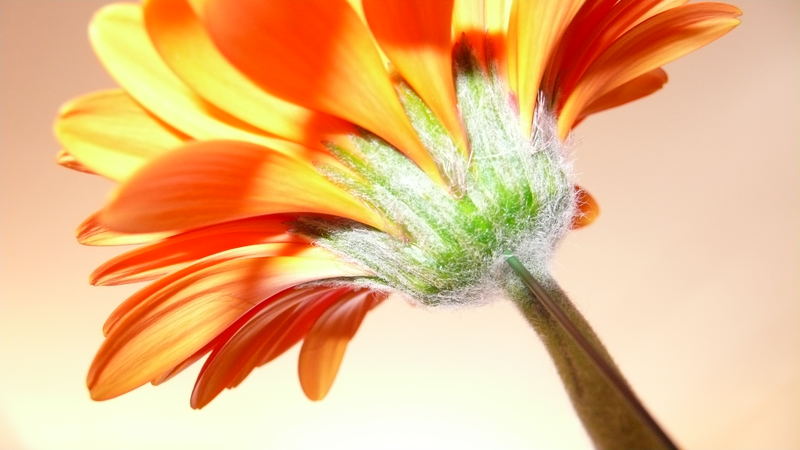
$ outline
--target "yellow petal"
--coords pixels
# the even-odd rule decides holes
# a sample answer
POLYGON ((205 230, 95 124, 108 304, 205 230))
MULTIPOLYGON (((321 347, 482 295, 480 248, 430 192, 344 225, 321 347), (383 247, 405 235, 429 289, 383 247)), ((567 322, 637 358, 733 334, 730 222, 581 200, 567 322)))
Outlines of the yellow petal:
POLYGON ((484 46, 485 34, 484 0, 456 0, 453 2, 452 25, 452 34, 451 38, 453 42, 466 41, 466 43, 473 51, 477 59, 483 64, 485 64, 484 46))
POLYGON ((57 153, 56 160, 57 164, 70 169, 91 174, 96 174, 96 173, 81 163, 72 155, 66 149, 62 149, 57 153))
POLYGON ((452 29, 452 36, 453 40, 457 40, 461 34, 473 31, 485 32, 484 4, 484 0, 454 0, 453 4, 452 29))
POLYGON ((101 222, 113 230, 122 232, 143 233, 190 229, 243 218, 277 213, 311 213, 336 215, 381 228, 383 221, 378 214, 326 179, 309 162, 263 147, 238 141, 207 141, 190 144, 166 154, 148 164, 121 185, 100 215, 101 222))
POLYGON ((508 30, 508 70, 510 86, 517 96, 522 132, 526 137, 531 131, 533 116, 539 94, 541 80, 549 60, 565 29, 585 0, 560 0, 558 1, 516 1, 512 10, 508 30))
POLYGON ((340 117, 375 133, 394 145, 435 179, 441 181, 435 162, 418 139, 402 108, 373 40, 365 25, 345 0, 306 0, 299 2, 291 0, 208 0, 200 17, 206 25, 214 42, 233 65, 272 94, 301 105, 340 117))
POLYGON ((171 126, 196 139, 234 139, 258 143, 282 150, 280 139, 272 139, 261 134, 257 129, 232 117, 204 100, 187 87, 163 61, 150 40, 144 26, 140 5, 119 3, 106 6, 97 12, 90 26, 90 38, 95 51, 107 70, 128 93, 149 111, 171 126))
POLYGON ((111 90, 93 93, 71 101, 62 107, 55 125, 55 132, 59 140, 73 158, 83 166, 96 173, 116 181, 123 181, 150 159, 180 145, 187 140, 186 136, 171 128, 151 115, 122 90, 111 90))
POLYGON ((303 108, 270 95, 239 72, 225 59, 211 41, 207 32, 186 0, 149 0, 144 3, 144 19, 147 30, 156 48, 169 66, 194 92, 231 115, 263 130, 283 138, 308 145, 319 145, 325 135, 332 131, 340 131, 348 127, 345 123, 330 116, 303 108))
POLYGON ((453 21, 452 28, 454 41, 466 40, 466 44, 471 48, 477 59, 484 67, 489 64, 499 71, 501 76, 507 76, 506 67, 506 44, 505 40, 511 8, 514 0, 455 0, 453 6, 453 21))

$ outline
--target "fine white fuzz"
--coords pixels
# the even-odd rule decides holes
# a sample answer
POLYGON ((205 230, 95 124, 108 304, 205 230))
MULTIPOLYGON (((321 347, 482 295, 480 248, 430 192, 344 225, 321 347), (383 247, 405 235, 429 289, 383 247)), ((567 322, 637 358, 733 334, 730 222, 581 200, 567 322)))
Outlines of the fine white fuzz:
POLYGON ((313 235, 318 244, 371 271, 376 276, 354 281, 376 289, 400 291, 422 304, 430 306, 472 305, 487 303, 514 278, 504 262, 506 254, 515 254, 532 272, 544 271, 557 244, 569 228, 576 211, 576 196, 571 179, 571 170, 562 142, 557 138, 555 117, 542 107, 536 112, 533 136, 523 136, 519 126, 519 118, 507 89, 498 77, 462 62, 455 78, 458 104, 470 147, 469 159, 459 151, 434 115, 412 90, 404 86, 398 88, 409 118, 449 183, 449 188, 436 183, 414 164, 387 143, 372 135, 352 136, 354 151, 331 146, 331 150, 347 168, 326 167, 321 169, 329 178, 374 208, 401 231, 400 235, 393 235, 358 224, 343 221, 309 220, 299 224, 303 232, 313 235))

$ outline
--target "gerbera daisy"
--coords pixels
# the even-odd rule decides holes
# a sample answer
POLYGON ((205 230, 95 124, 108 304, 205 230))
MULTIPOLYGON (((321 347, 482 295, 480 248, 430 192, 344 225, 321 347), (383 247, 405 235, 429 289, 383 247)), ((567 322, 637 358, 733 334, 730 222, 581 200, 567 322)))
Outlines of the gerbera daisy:
POLYGON ((546 273, 551 253, 568 229, 589 224, 598 213, 595 201, 573 183, 565 147, 570 131, 588 115, 652 94, 667 81, 661 66, 718 38, 738 24, 738 9, 722 3, 686 4, 686 0, 362 0, 151 0, 138 4, 114 4, 100 10, 91 22, 90 39, 99 58, 122 88, 89 94, 64 105, 56 124, 61 164, 120 182, 106 204, 79 227, 78 241, 91 245, 144 244, 109 261, 92 273, 92 284, 107 285, 154 280, 114 310, 104 328, 106 339, 89 370, 88 383, 93 399, 110 399, 150 382, 158 384, 207 355, 191 398, 192 407, 202 408, 224 389, 238 385, 248 374, 302 340, 298 375, 308 398, 321 400, 331 388, 346 347, 367 313, 394 291, 428 306, 476 303, 498 291, 516 299, 553 354, 577 409, 596 442, 607 444, 627 426, 624 418, 604 431, 592 428, 610 388, 594 384, 580 352, 529 297, 516 274, 505 264, 506 255, 515 255, 595 342, 592 333, 546 273))

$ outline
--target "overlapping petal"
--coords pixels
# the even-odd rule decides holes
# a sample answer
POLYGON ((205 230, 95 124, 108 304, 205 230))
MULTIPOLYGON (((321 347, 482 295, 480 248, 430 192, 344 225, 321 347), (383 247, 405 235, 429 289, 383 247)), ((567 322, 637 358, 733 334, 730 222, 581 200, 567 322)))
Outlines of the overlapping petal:
POLYGON ((227 58, 241 71, 269 92, 301 105, 340 117, 375 133, 394 145, 434 178, 441 180, 436 164, 417 137, 402 107, 368 29, 345 0, 307 0, 300 2, 289 0, 209 0, 204 3, 202 18, 213 40, 227 58))
POLYGON ((111 316, 116 320, 107 327, 108 335, 97 355, 87 378, 87 383, 95 400, 115 397, 158 377, 183 361, 215 338, 237 319, 260 301, 289 287, 308 281, 328 278, 366 275, 361 270, 330 257, 323 258, 318 249, 298 247, 287 256, 257 257, 258 251, 237 249, 220 262, 200 263, 177 272, 154 283, 138 293, 123 305, 124 312, 111 316))
POLYGON ((510 87, 516 94, 519 107, 520 125, 524 136, 530 135, 536 103, 539 95, 540 82, 554 49, 562 34, 585 0, 560 0, 558 1, 515 1, 510 19, 508 33, 508 74, 510 87))
POLYGON ((205 141, 191 144, 166 154, 144 167, 122 185, 101 213, 101 222, 116 231, 142 233, 189 229, 242 218, 279 213, 314 213, 341 216, 380 228, 384 223, 376 213, 336 186, 318 172, 311 163, 270 149, 238 141, 205 141))
POLYGON ((192 8, 186 0, 150 0, 144 3, 144 23, 155 47, 165 62, 194 92, 230 115, 263 130, 286 139, 312 146, 320 144, 326 134, 347 132, 352 128, 347 123, 327 115, 310 110, 270 95, 239 72, 226 60, 214 45, 192 8))
POLYGON ((111 230, 101 222, 99 218, 100 212, 96 212, 85 219, 78 227, 76 231, 76 238, 80 244, 94 246, 109 246, 126 245, 143 244, 159 240, 167 237, 173 234, 168 232, 152 233, 129 233, 119 232, 111 230))
POLYGON ((453 0, 436 1, 424 0, 364 0, 363 4, 365 16, 371 31, 394 67, 435 113, 462 148, 466 150, 466 143, 457 108, 452 72, 452 58, 451 27, 453 0))
POLYGON ((291 152, 296 148, 280 139, 270 138, 255 128, 223 111, 201 98, 180 79, 165 63, 156 50, 145 29, 142 10, 139 5, 120 3, 106 6, 95 15, 90 26, 90 38, 95 51, 105 67, 125 91, 146 109, 174 128, 194 139, 232 139, 266 145, 279 150, 291 152))
POLYGON ((61 109, 55 125, 55 134, 70 156, 84 168, 116 181, 121 181, 127 178, 150 159, 182 144, 189 138, 167 125, 148 112, 123 91, 117 89, 93 93, 76 99, 64 105, 61 109))
POLYGON ((637 77, 627 82, 608 92, 587 105, 579 115, 578 123, 589 115, 625 104, 649 95, 661 89, 668 79, 667 73, 663 69, 658 68, 637 77))
POLYGON ((635 26, 621 36, 593 62, 565 103, 559 115, 559 133, 564 137, 578 118, 582 110, 589 104, 618 87, 635 78, 659 67, 705 45, 726 33, 739 24, 738 16, 742 13, 736 8, 727 4, 715 3, 696 3, 673 8, 657 14, 635 26))
MULTIPOLYGON (((297 367, 302 387, 309 399, 323 399, 334 381, 347 346, 369 310, 387 295, 353 283, 352 277, 382 278, 319 246, 293 228, 309 218, 334 227, 351 219, 399 238, 414 239, 413 233, 388 219, 397 203, 387 207, 374 199, 393 194, 385 185, 370 191, 367 148, 354 144, 378 136, 407 156, 436 181, 444 184, 449 162, 426 136, 426 126, 443 135, 433 113, 471 163, 470 144, 461 125, 462 108, 489 106, 457 104, 454 82, 452 51, 468 50, 477 59, 481 81, 465 89, 490 87, 517 109, 522 134, 529 137, 532 127, 557 120, 561 139, 588 115, 638 99, 660 89, 668 78, 660 66, 712 41, 738 24, 738 9, 721 3, 688 4, 681 0, 144 0, 143 5, 113 4, 97 12, 89 31, 96 54, 123 89, 89 94, 63 106, 55 130, 64 148, 57 158, 61 165, 121 182, 104 208, 80 225, 77 239, 87 245, 147 244, 108 261, 91 275, 94 284, 117 284, 156 279, 116 308, 104 326, 106 337, 86 380, 95 399, 112 398, 148 382, 160 384, 209 353, 192 395, 192 407, 202 408, 224 389, 238 385, 252 371, 305 338, 297 367), (405 82, 429 108, 405 111, 396 90, 409 94, 405 82), (335 285, 318 282, 335 278, 335 285)), ((581 228, 598 217, 598 204, 589 193, 577 186, 577 211, 571 227, 581 228)), ((464 192, 443 185, 446 194, 464 192)))
POLYGON ((619 2, 611 1, 600 1, 590 7, 588 3, 574 20, 559 47, 559 51, 549 70, 548 79, 550 83, 548 92, 552 91, 553 100, 560 106, 569 96, 590 65, 621 36, 635 25, 665 10, 687 2, 683 0, 624 0, 619 2))
POLYGON ((302 339, 320 315, 346 295, 351 292, 350 288, 311 287, 292 290, 281 293, 258 305, 232 325, 220 339, 221 344, 217 345, 202 368, 195 385, 191 401, 193 408, 201 408, 209 402, 225 388, 235 387, 244 380, 255 367, 265 364, 282 353, 302 339))
POLYGON ((510 14, 513 4, 513 0, 454 0, 452 32, 454 44, 464 44, 468 46, 482 68, 487 69, 491 66, 492 70, 497 70, 502 76, 507 76, 506 60, 508 56, 506 49, 506 38, 510 14))
POLYGON ((320 400, 326 396, 334 381, 348 344, 355 334, 368 311, 379 303, 382 299, 381 294, 366 292, 358 292, 344 298, 337 304, 326 311, 316 322, 306 337, 300 352, 298 367, 301 385, 307 397, 313 400, 320 400))
MULTIPOLYGON (((308 239, 290 232, 292 217, 277 215, 272 215, 246 219, 195 229, 166 238, 150 245, 142 246, 113 258, 96 269, 89 278, 94 285, 113 285, 154 279, 186 266, 207 256, 235 248, 268 243, 287 244, 310 243, 308 239)), ((266 247, 274 254, 281 254, 285 248, 279 246, 266 247)))

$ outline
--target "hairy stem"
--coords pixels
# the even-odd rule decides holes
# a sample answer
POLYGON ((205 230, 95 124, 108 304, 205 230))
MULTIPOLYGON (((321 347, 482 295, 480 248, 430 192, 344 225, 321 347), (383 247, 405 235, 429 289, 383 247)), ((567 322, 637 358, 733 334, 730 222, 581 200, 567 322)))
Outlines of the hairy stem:
POLYGON ((525 317, 542 339, 556 366, 575 409, 596 447, 603 449, 676 449, 675 445, 640 402, 587 322, 556 283, 544 273, 531 274, 516 257, 510 256, 506 261, 523 283, 510 283, 508 291, 525 317))

